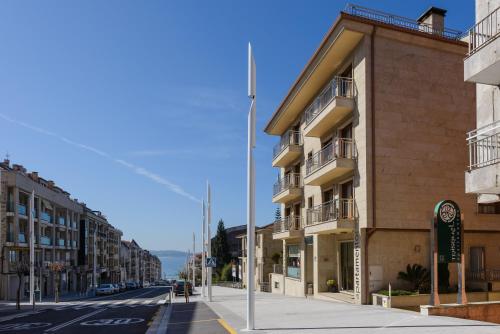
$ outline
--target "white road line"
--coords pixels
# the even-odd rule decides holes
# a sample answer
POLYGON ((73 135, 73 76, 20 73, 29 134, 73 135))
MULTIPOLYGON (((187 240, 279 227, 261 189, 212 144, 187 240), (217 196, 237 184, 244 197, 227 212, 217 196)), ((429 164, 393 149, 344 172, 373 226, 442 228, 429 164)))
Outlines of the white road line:
POLYGON ((146 300, 142 302, 142 305, 146 305, 154 302, 154 300, 152 299, 148 300, 146 300))
POLYGON ((45 332, 54 332, 60 329, 68 326, 74 323, 90 317, 107 309, 105 308, 103 308, 87 314, 77 318, 61 324, 57 326, 45 330, 45 332))
POLYGON ((126 305, 133 305, 139 302, 138 300, 131 300, 127 302, 126 305))
POLYGON ((157 304, 165 304, 166 301, 162 299, 161 299, 157 301, 157 304))

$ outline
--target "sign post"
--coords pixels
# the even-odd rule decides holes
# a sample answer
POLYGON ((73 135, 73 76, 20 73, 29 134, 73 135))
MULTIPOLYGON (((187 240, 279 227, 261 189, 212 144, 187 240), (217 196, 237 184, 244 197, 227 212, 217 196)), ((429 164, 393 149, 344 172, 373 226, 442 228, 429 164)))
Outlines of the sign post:
POLYGON ((436 205, 434 211, 434 217, 431 232, 431 248, 433 252, 431 259, 432 271, 431 304, 436 306, 440 305, 438 291, 438 264, 442 263, 446 264, 451 263, 457 263, 458 275, 458 288, 457 303, 462 304, 467 303, 465 291, 465 275, 463 247, 463 228, 462 215, 459 206, 454 202, 450 200, 443 200, 436 205))

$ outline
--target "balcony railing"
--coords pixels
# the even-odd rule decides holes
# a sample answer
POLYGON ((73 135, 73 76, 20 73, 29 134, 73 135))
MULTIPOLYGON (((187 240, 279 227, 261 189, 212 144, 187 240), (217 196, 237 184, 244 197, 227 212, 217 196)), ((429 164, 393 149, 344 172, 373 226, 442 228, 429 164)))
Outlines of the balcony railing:
POLYGON ((347 97, 349 98, 353 97, 353 82, 352 78, 342 77, 337 76, 332 79, 321 92, 307 108, 305 112, 306 125, 310 124, 323 110, 326 106, 330 104, 337 96, 347 97))
POLYGON ((26 243, 26 238, 24 233, 19 233, 18 236, 18 242, 21 243, 26 243))
POLYGON ((288 190, 292 188, 298 188, 302 186, 301 177, 302 176, 298 173, 291 173, 287 174, 276 182, 273 187, 273 196, 275 196, 280 193, 286 190, 288 190))
POLYGON ((50 246, 51 244, 51 239, 49 237, 45 236, 41 236, 40 239, 40 244, 43 245, 50 246))
POLYGON ((26 205, 22 204, 18 204, 18 214, 21 215, 26 216, 27 214, 27 209, 26 205))
POLYGON ((78 247, 77 246, 77 242, 74 240, 71 241, 71 246, 74 248, 78 247))
POLYGON ((500 269, 485 269, 483 270, 472 271, 468 270, 466 274, 467 280, 474 281, 485 281, 489 282, 496 281, 500 281, 500 269))
POLYGON ((500 32, 500 7, 497 8, 487 16, 473 26, 469 31, 469 56, 475 52, 480 48, 485 45, 499 36, 500 32))
POLYGON ((354 144, 352 139, 346 138, 337 138, 333 144, 331 143, 327 145, 319 151, 306 161, 306 175, 310 175, 315 171, 338 158, 344 158, 353 159, 355 154, 354 144))
POLYGON ((65 240, 63 239, 58 239, 58 246, 64 247, 65 245, 65 240))
POLYGON ((495 164, 500 162, 500 121, 497 121, 481 128, 472 131, 467 134, 467 142, 469 149, 469 164, 468 169, 471 170, 495 164))
POLYGON ((58 224, 61 225, 66 225, 66 222, 64 217, 58 217, 58 224))
POLYGON ((52 222, 52 218, 50 214, 46 212, 42 212, 40 218, 41 216, 41 220, 51 223, 52 222))
POLYGON ((440 36, 448 39, 459 40, 462 36, 462 32, 457 30, 447 28, 441 29, 432 28, 432 25, 423 23, 412 19, 395 15, 372 9, 351 4, 347 4, 343 12, 353 15, 388 24, 403 28, 427 33, 440 36))
POLYGON ((344 219, 353 219, 355 216, 355 203, 354 199, 335 199, 312 208, 307 210, 306 226, 309 226, 326 222, 335 220, 344 219))
POLYGON ((300 131, 288 130, 281 138, 279 143, 274 146, 273 151, 273 158, 275 158, 284 150, 291 145, 300 145, 302 144, 300 131))
POLYGON ((301 221, 302 221, 300 216, 291 215, 275 221, 274 224, 274 232, 277 233, 285 232, 289 231, 300 230, 301 226, 301 221))

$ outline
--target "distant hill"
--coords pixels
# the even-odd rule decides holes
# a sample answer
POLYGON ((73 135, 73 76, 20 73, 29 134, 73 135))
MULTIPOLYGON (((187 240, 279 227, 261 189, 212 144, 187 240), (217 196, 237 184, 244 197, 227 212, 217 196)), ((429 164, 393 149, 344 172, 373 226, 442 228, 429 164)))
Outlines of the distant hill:
POLYGON ((150 251, 151 254, 158 256, 164 257, 168 256, 173 257, 186 257, 187 255, 187 253, 182 251, 172 250, 158 250, 154 251, 150 251))

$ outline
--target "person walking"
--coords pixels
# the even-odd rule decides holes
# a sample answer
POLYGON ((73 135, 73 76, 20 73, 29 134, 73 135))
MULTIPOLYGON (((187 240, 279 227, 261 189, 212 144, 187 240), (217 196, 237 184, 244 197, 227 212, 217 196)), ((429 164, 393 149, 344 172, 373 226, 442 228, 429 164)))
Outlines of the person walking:
POLYGON ((186 279, 184 286, 184 293, 185 299, 186 301, 184 302, 189 303, 189 283, 186 279))

